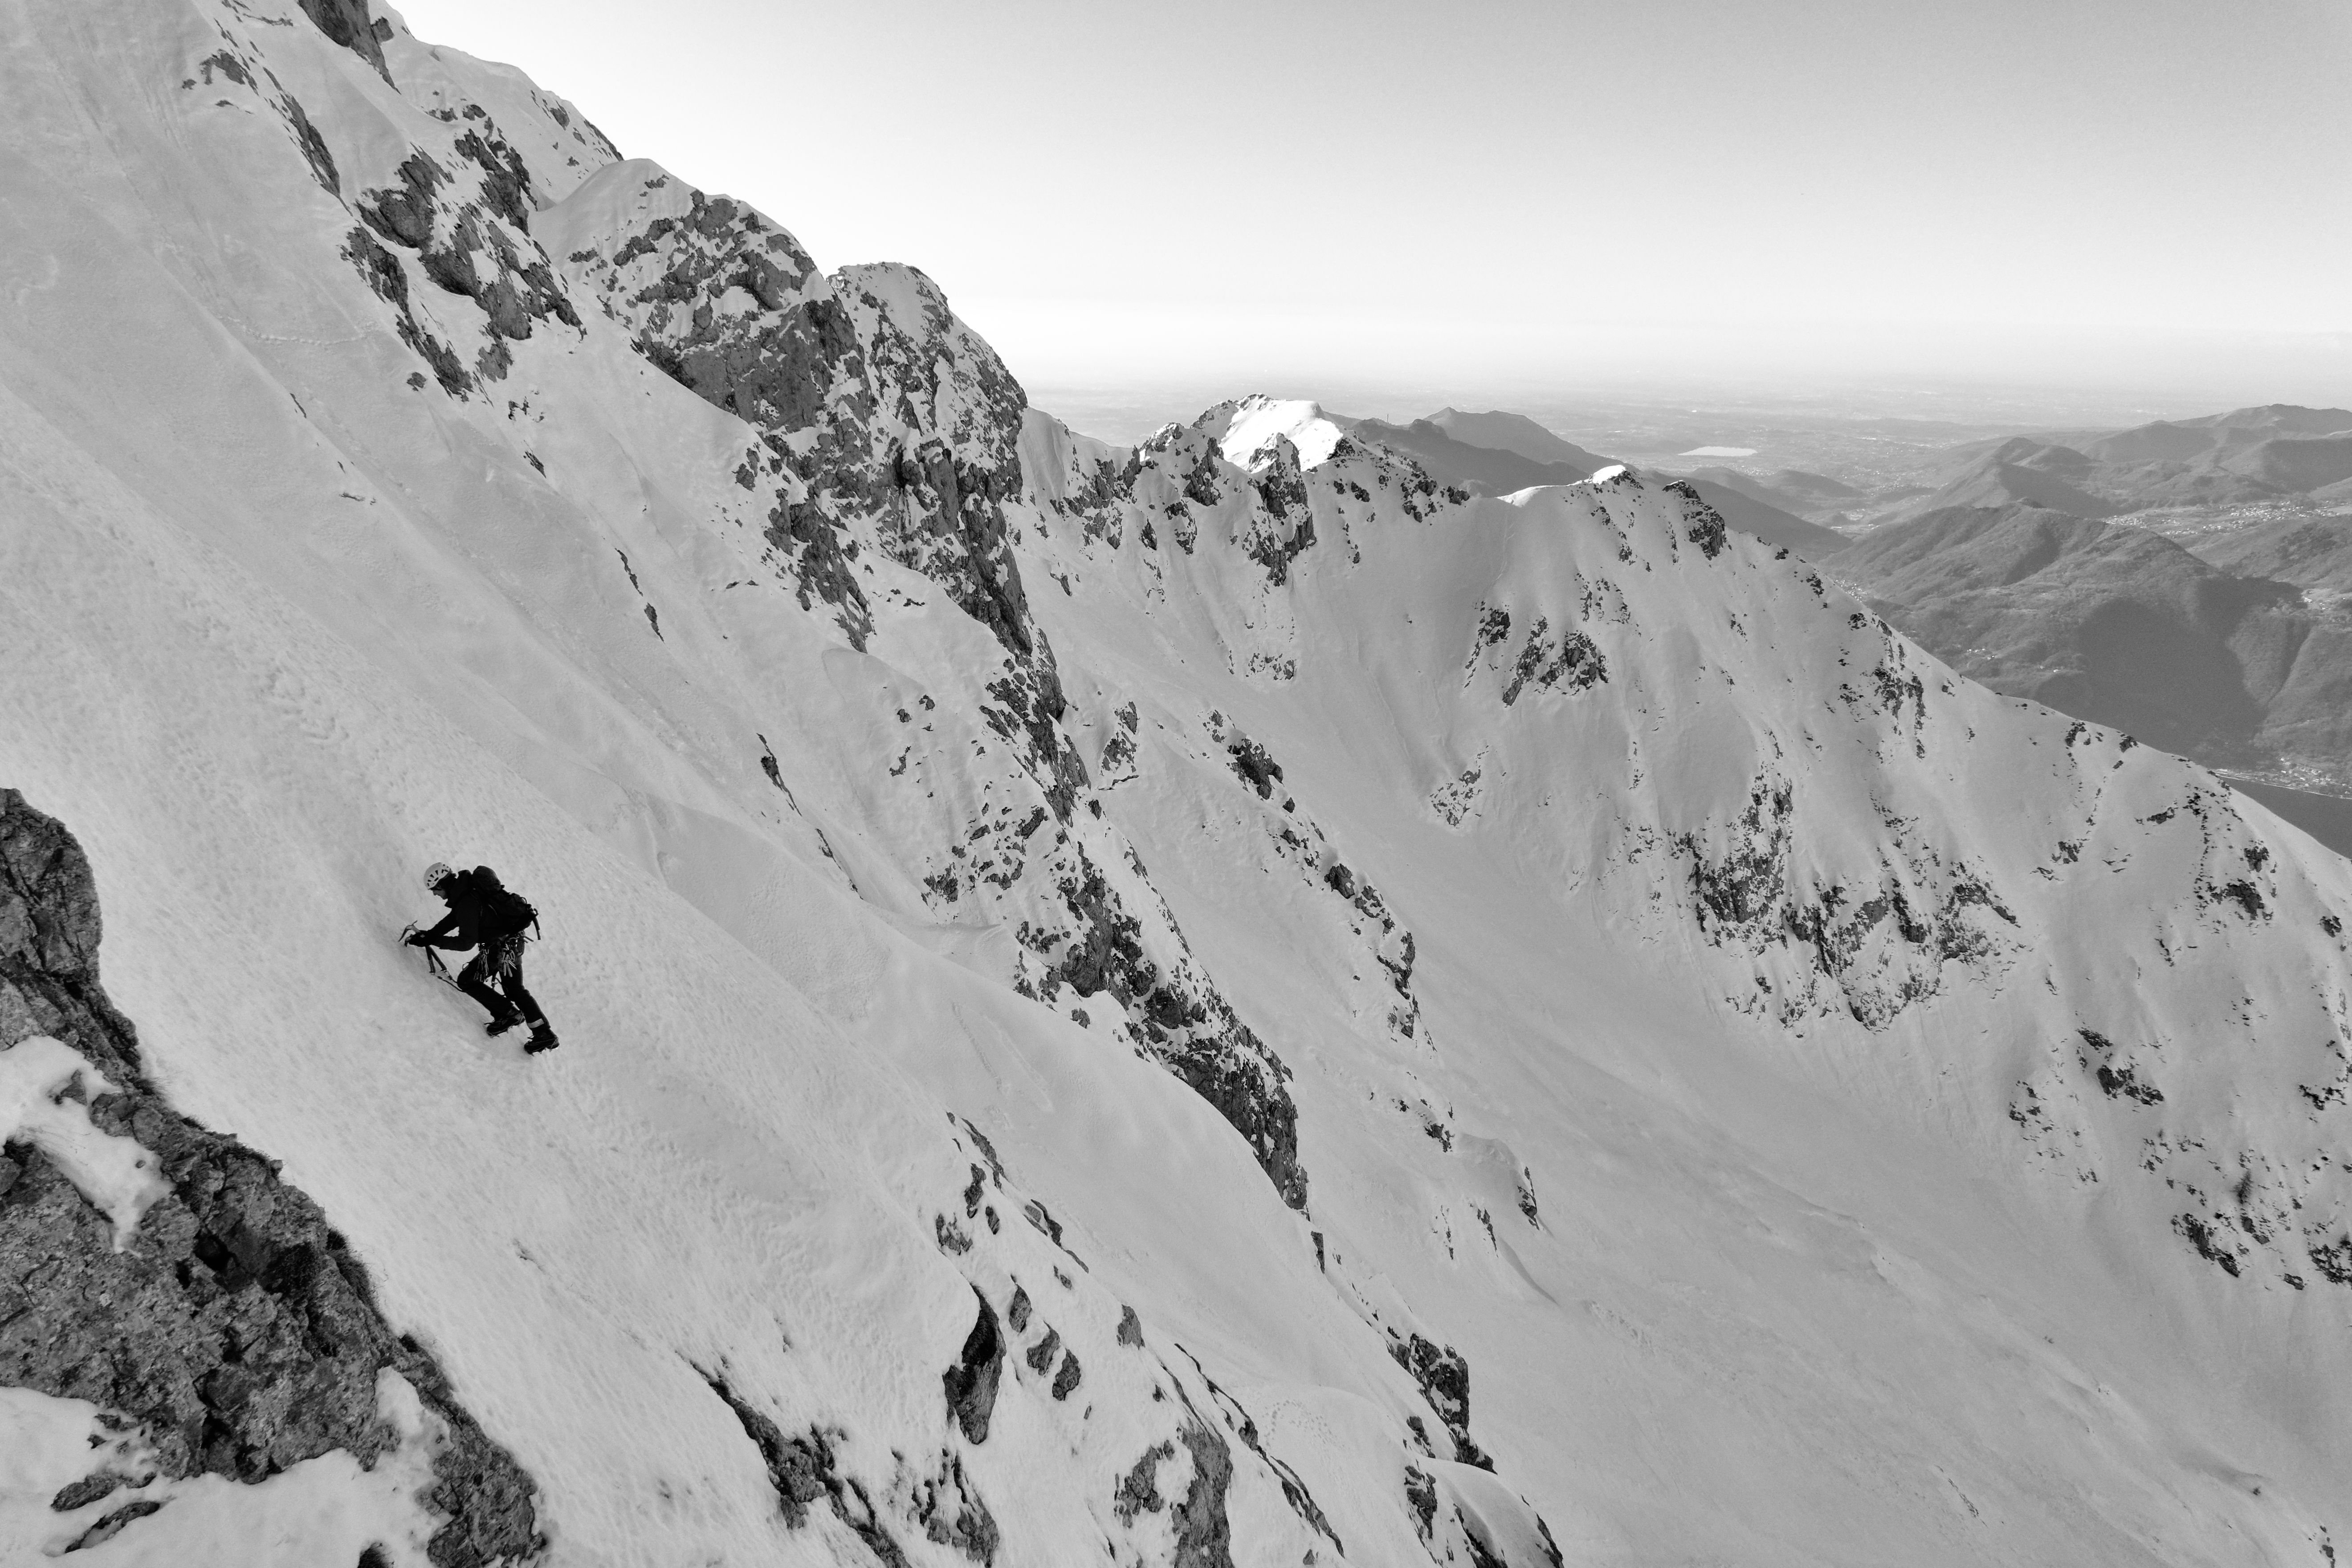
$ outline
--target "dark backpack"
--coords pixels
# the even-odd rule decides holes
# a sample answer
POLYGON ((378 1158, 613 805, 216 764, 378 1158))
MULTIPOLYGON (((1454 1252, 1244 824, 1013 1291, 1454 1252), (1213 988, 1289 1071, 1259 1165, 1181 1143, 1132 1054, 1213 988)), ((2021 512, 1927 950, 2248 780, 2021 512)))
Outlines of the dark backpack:
POLYGON ((481 935, 486 939, 514 935, 534 927, 539 915, 531 902, 502 885, 493 869, 482 865, 472 872, 483 912, 481 935))

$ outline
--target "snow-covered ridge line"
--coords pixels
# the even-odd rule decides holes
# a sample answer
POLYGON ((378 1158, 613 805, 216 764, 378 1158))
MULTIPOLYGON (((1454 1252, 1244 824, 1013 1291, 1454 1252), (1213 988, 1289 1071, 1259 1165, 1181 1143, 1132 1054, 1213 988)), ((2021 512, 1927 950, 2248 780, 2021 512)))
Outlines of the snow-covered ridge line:
MULTIPOLYGON (((695 190, 642 160, 603 169, 541 226, 573 285, 593 296, 637 351, 673 379, 755 429, 733 477, 763 522, 764 564, 827 605, 852 648, 864 651, 877 616, 856 565, 869 552, 926 577, 1002 645, 981 717, 1017 765, 992 810, 950 812, 917 873, 933 909, 982 908, 1020 938, 1005 979, 1043 1001, 1066 992, 1125 1015, 1117 1026, 1205 1096, 1251 1143, 1271 1180, 1295 1207, 1307 1200, 1284 1065, 1222 999, 1115 829, 1076 812, 1087 773, 1058 725, 1066 704, 1052 648, 1034 623, 1013 546, 1023 480, 1017 447, 1026 398, 992 351, 950 312, 936 284, 913 268, 866 265, 825 277, 789 234, 744 205, 695 190)), ((903 774, 917 749, 908 746, 893 766, 903 774)))

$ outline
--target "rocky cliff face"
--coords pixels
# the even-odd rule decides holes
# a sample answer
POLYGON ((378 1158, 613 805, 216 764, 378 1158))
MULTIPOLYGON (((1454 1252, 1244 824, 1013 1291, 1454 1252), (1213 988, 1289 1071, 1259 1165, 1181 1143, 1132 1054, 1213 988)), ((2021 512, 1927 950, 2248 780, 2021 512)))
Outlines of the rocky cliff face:
POLYGON ((429 1508, 441 1521, 428 1548, 436 1568, 478 1568, 537 1560, 546 1543, 536 1524, 533 1481, 474 1419, 433 1357, 383 1318, 366 1268, 309 1196, 280 1180, 274 1161, 178 1114, 145 1078, 134 1027, 110 1003, 98 977, 101 918, 89 863, 69 832, 10 789, 0 789, 0 1077, 45 1096, 58 1114, 31 1128, 21 1112, 0 1157, 0 1384, 98 1405, 120 1438, 53 1501, 61 1523, 107 1538, 130 1521, 169 1509, 172 1481, 207 1474, 250 1485, 338 1450, 369 1469, 404 1442, 431 1445, 429 1508), (98 1139, 151 1179, 128 1213, 98 1206, 108 1194, 88 1173, 98 1139), (404 1435, 386 1405, 389 1383, 430 1412, 431 1435, 404 1435))
POLYGON ((805 604, 823 600, 853 648, 877 647, 869 553, 921 574, 999 645, 999 669, 984 682, 981 732, 961 735, 925 694, 890 710, 908 731, 887 772, 924 789, 934 835, 911 870, 933 908, 1016 933, 1010 980, 1026 994, 1117 1028, 1202 1093, 1242 1132, 1288 1203, 1303 1207, 1307 1188, 1280 1056, 1240 1019, 1196 960, 1131 847, 1078 804, 1090 781, 1060 721, 1066 705, 1052 648, 1032 616, 1013 548, 1024 512, 1020 444, 1026 398, 994 353, 952 313, 934 282, 911 267, 862 266, 824 276, 790 234, 743 204, 696 191, 650 163, 629 163, 602 170, 544 226, 569 278, 664 373, 751 427, 735 479, 766 518, 765 538, 805 604), (1015 768, 981 764, 988 787, 973 792, 974 762, 992 742, 1015 768))

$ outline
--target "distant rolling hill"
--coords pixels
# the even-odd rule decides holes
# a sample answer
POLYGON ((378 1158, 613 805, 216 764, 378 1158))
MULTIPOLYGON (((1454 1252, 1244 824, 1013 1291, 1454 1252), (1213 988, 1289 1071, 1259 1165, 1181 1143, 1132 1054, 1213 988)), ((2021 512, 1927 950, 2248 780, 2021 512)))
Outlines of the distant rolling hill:
POLYGON ((2187 548, 2208 563, 2239 575, 2267 577, 2307 587, 2352 592, 2352 513, 2318 516, 2289 516, 2190 542, 2187 548))
POLYGON ((1785 469, 1759 477, 1729 467, 1715 466, 1691 469, 1690 478, 1734 489, 1755 500, 1814 522, 1824 522, 1830 517, 1869 500, 1869 493, 1827 476, 1796 469, 1785 469))
POLYGON ((1513 449, 1488 447, 1454 437, 1432 420, 1421 419, 1401 426, 1376 419, 1347 420, 1349 432, 1412 457, 1435 478, 1490 495, 1505 495, 1531 487, 1580 482, 1616 461, 1570 447, 1579 455, 1573 459, 1540 460, 1513 449))
POLYGON ((2310 611, 2293 583, 2237 576, 2147 531, 2021 505, 1947 509, 1868 534, 1836 558, 1834 572, 1890 620, 1975 679, 2212 764, 2261 769, 2301 760, 2342 775, 2352 763, 2352 631, 2310 611))
POLYGON ((2092 518, 2161 509, 2225 508, 2301 498, 2325 503, 2352 500, 2352 411, 2273 404, 2185 421, 2159 421, 2121 431, 2055 432, 1962 446, 1928 476, 1926 495, 1888 498, 1879 515, 1894 519, 1920 516, 1957 506, 1999 508, 2021 503, 2092 518))
POLYGON ((1616 461, 1597 455, 1569 441, 1526 416, 1504 411, 1470 412, 1446 407, 1415 424, 1431 424, 1454 439, 1481 448, 1515 453, 1534 462, 1585 467, 1587 475, 1616 461))
MULTIPOLYGON (((1370 419, 1349 421, 1351 432, 1415 458, 1433 477, 1487 495, 1505 495, 1533 486, 1580 482, 1615 461, 1582 449, 1522 416, 1499 412, 1467 414, 1449 408, 1403 426, 1370 419), (1538 458, 1537 452, 1564 453, 1570 456, 1538 458)), ((1694 475, 1687 482, 1732 528, 1811 559, 1820 559, 1845 546, 1846 538, 1742 489, 1694 475)))

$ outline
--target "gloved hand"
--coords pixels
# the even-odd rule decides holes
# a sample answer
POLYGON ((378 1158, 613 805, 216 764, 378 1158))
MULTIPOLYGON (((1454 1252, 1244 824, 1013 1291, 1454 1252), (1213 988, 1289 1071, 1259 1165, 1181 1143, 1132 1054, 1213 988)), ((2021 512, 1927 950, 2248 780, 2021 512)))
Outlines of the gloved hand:
POLYGON ((412 932, 404 940, 406 945, 422 948, 427 945, 425 933, 421 932, 412 932))

